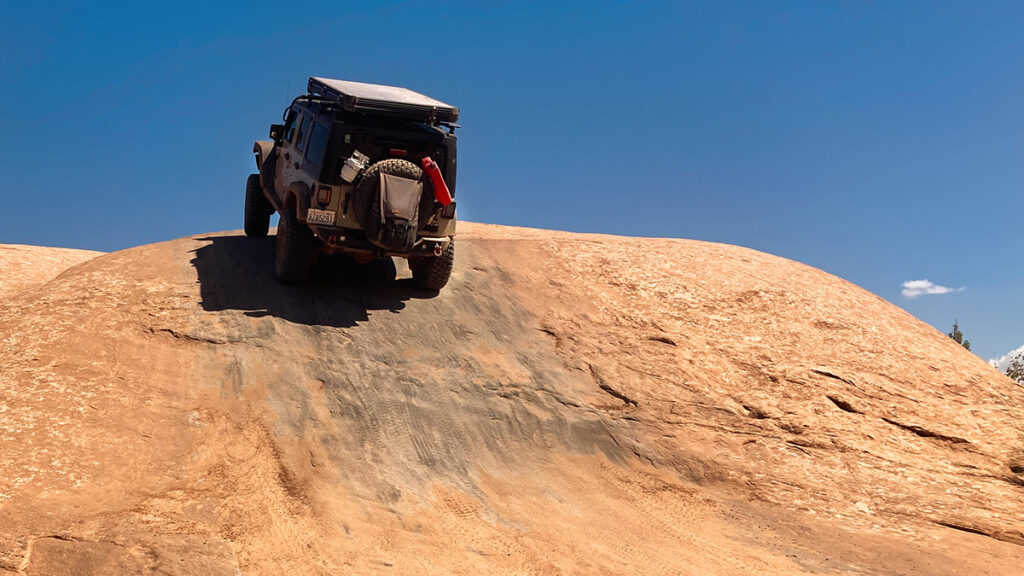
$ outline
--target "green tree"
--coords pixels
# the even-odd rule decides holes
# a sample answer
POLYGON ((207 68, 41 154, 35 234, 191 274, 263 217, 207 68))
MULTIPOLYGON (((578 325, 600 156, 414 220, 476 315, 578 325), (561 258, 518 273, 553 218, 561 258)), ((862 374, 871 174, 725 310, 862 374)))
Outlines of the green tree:
POLYGON ((964 347, 965 349, 970 350, 971 346, 969 340, 965 339, 964 336, 959 327, 958 320, 955 320, 953 329, 950 333, 946 334, 956 342, 964 347))
POLYGON ((1006 375, 1020 384, 1024 384, 1024 351, 1012 357, 1009 365, 1006 371, 1006 375))

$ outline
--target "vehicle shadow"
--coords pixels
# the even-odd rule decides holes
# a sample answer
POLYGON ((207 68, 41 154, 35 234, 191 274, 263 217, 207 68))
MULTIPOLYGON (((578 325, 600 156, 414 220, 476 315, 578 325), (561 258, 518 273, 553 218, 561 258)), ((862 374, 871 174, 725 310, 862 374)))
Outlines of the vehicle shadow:
POLYGON ((433 298, 438 293, 420 290, 408 279, 395 280, 396 268, 393 259, 384 259, 361 265, 344 256, 323 257, 307 282, 297 285, 284 285, 276 279, 273 272, 275 248, 274 237, 256 239, 243 236, 217 236, 196 239, 210 244, 197 249, 191 262, 198 273, 202 308, 209 312, 239 310, 252 317, 274 316, 299 324, 338 327, 350 327, 367 320, 369 311, 376 310, 400 311, 409 299, 433 298))

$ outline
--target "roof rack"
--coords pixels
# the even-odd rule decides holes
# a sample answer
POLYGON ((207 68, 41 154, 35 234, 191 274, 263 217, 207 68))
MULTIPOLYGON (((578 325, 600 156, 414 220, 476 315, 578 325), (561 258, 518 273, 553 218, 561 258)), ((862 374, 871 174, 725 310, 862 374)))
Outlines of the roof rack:
POLYGON ((405 88, 315 77, 309 77, 307 91, 312 95, 328 100, 348 111, 394 116, 435 124, 451 124, 458 120, 459 112, 458 108, 405 88))

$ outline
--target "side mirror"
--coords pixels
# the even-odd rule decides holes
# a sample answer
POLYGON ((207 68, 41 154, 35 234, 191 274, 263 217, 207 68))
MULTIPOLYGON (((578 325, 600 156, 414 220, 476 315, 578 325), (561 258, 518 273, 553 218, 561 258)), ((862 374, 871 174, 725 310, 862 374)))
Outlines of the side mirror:
POLYGON ((283 137, 284 133, 284 124, 272 124, 270 128, 269 136, 272 140, 276 141, 280 141, 283 137))

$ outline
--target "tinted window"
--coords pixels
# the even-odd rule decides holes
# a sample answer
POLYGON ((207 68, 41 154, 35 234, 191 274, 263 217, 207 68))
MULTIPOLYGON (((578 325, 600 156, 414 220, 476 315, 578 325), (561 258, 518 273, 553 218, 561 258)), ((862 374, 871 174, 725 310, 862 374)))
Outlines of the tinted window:
POLYGON ((306 159, 317 165, 321 165, 329 134, 329 129, 325 126, 319 123, 313 123, 308 146, 306 150, 306 159))
POLYGON ((294 143, 300 151, 304 149, 305 145, 304 139, 308 131, 310 118, 307 115, 303 114, 294 143))

